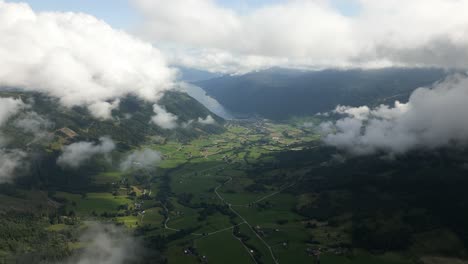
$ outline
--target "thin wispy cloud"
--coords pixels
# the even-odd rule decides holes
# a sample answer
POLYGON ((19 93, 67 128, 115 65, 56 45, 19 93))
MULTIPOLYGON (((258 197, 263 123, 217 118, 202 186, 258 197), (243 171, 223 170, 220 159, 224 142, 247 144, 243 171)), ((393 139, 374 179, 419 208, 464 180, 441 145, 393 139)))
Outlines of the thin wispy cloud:
POLYGON ((101 137, 99 143, 87 142, 88 141, 77 142, 63 147, 62 153, 57 160, 57 164, 63 167, 75 168, 79 167, 92 158, 97 155, 106 155, 115 149, 115 144, 111 138, 105 137, 101 137))
POLYGON ((130 169, 150 169, 156 167, 162 160, 162 155, 160 152, 147 148, 145 148, 140 150, 136 150, 127 155, 122 161, 120 165, 121 170, 126 171, 130 169))
MULTIPOLYGON (((21 166, 24 162, 24 158, 26 157, 26 153, 24 151, 17 149, 9 149, 4 146, 8 140, 0 133, 0 183, 9 182, 13 179, 16 174, 17 168, 21 166)), ((17 114, 23 109, 28 106, 20 99, 8 98, 0 98, 0 128, 6 124, 8 120, 17 114)))

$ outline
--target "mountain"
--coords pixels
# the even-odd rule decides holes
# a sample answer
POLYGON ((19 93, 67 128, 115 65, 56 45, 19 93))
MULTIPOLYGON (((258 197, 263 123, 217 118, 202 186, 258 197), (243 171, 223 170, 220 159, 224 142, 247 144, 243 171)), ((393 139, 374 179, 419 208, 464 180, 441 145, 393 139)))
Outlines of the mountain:
POLYGON ((413 90, 421 87, 430 85, 445 78, 447 74, 444 70, 432 68, 409 69, 403 68, 393 68, 370 70, 336 70, 332 69, 317 71, 306 71, 276 68, 235 76, 224 76, 208 80, 195 82, 195 85, 199 86, 206 90, 208 94, 217 100, 230 111, 245 115, 260 115, 272 119, 283 119, 293 116, 304 116, 332 110, 338 105, 348 105, 352 106, 373 105, 396 100, 406 101, 413 90))
MULTIPOLYGON (((118 109, 112 112, 112 119, 108 120, 98 120, 91 116, 87 109, 83 107, 66 108, 60 105, 56 99, 37 93, 14 92, 10 91, 8 92, 0 92, 0 97, 12 97, 16 98, 21 97, 24 102, 33 102, 28 110, 36 113, 43 118, 49 120, 53 120, 53 125, 55 129, 66 127, 77 132, 82 137, 88 139, 95 139, 101 136, 106 135, 130 145, 136 145, 145 141, 147 137, 157 135, 167 137, 176 138, 179 140, 189 139, 197 136, 201 133, 209 133, 222 131, 222 125, 223 119, 215 115, 200 103, 185 93, 175 91, 167 92, 158 103, 170 112, 178 117, 178 122, 182 124, 189 123, 193 129, 186 129, 183 125, 174 130, 168 130, 151 124, 151 118, 155 115, 152 103, 143 101, 132 96, 128 96, 122 100, 118 109), (191 121, 205 118, 210 114, 218 123, 213 125, 206 125, 191 121)), ((5 129, 11 133, 17 133, 14 127, 7 125, 5 129)), ((13 118, 10 123, 16 122, 13 118)))
POLYGON ((187 82, 194 82, 212 79, 215 78, 222 76, 222 74, 218 73, 214 73, 202 70, 195 69, 184 67, 178 67, 179 77, 180 80, 187 82))
POLYGON ((122 263, 180 263, 197 263, 206 258, 212 263, 222 263, 225 258, 235 259, 232 263, 249 263, 252 254, 255 263, 310 263, 314 252, 324 252, 321 257, 323 263, 386 263, 390 264, 453 263, 466 258, 468 241, 467 178, 468 153, 466 149, 448 147, 433 151, 419 150, 395 156, 353 157, 324 144, 314 126, 305 126, 302 118, 279 122, 261 119, 223 121, 188 95, 180 92, 169 92, 157 103, 178 117, 179 127, 172 130, 162 129, 150 123, 154 105, 131 97, 122 99, 119 109, 113 111, 111 120, 104 121, 93 118, 85 107, 64 108, 54 99, 40 94, 14 91, 0 93, 2 97, 20 97, 28 106, 4 122, 0 130, 0 155, 15 161, 15 155, 25 159, 11 183, 0 183, 0 259, 7 263, 84 263, 65 261, 104 243, 90 242, 88 238, 115 237, 115 233, 123 235, 115 240, 131 241, 115 248, 120 253, 134 250, 129 244, 137 244, 141 251, 136 260, 122 263), (61 167, 59 161, 70 144, 98 152, 77 167, 61 167), (100 150, 103 146, 102 136, 109 136, 115 143, 115 148, 108 152, 100 150), (428 256, 442 256, 448 259, 444 262, 420 262, 428 256), (210 114, 217 122, 199 122, 210 114), (128 170, 121 167, 127 162, 136 166, 128 170), (101 222, 96 230, 88 225, 101 222))
POLYGON ((106 162, 97 158, 82 168, 74 170, 65 170, 57 165, 57 159, 61 154, 65 146, 80 142, 91 142, 98 146, 102 137, 109 137, 116 145, 114 156, 157 142, 172 140, 183 143, 203 135, 218 134, 224 131, 224 119, 218 117, 197 101, 185 93, 174 91, 166 92, 158 104, 169 112, 177 116, 178 127, 174 129, 164 129, 152 123, 151 119, 155 114, 153 110, 153 103, 143 101, 133 96, 128 96, 120 101, 120 107, 112 112, 112 119, 106 120, 95 119, 85 107, 68 108, 61 106, 57 99, 38 93, 15 91, 0 91, 0 97, 19 98, 28 105, 12 117, 0 127, 0 152, 3 148, 20 153, 16 156, 26 156, 25 162, 29 164, 25 170, 17 173, 26 177, 16 177, 15 181, 21 185, 40 187, 46 189, 70 189, 79 190, 88 187, 87 177, 95 174, 109 166, 106 162), (205 119, 209 116, 213 117, 214 123, 198 122, 205 119))

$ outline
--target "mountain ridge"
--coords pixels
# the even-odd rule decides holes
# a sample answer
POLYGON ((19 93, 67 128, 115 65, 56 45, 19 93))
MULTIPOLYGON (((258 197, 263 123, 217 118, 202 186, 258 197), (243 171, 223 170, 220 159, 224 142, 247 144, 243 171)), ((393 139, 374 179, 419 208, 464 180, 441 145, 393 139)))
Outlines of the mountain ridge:
POLYGON ((293 116, 311 115, 332 110, 338 105, 360 106, 365 105, 377 105, 392 100, 407 101, 412 91, 423 86, 430 86, 434 83, 444 79, 449 74, 445 70, 434 68, 392 68, 369 70, 354 69, 348 70, 331 69, 316 71, 295 70, 278 68, 273 68, 262 71, 253 72, 242 75, 224 76, 208 80, 195 82, 194 84, 201 87, 211 96, 217 100, 230 111, 241 114, 258 115, 273 119, 286 119, 293 116))

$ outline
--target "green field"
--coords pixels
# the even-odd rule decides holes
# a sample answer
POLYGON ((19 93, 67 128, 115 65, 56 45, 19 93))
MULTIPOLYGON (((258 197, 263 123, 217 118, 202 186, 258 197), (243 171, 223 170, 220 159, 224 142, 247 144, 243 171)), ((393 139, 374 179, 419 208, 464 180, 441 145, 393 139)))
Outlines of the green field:
MULTIPOLYGON (((376 254, 352 248, 353 213, 345 210, 335 213, 334 218, 318 219, 323 215, 331 214, 328 209, 354 198, 349 191, 339 189, 322 193, 301 189, 304 182, 316 177, 321 185, 325 176, 311 172, 325 166, 320 155, 312 151, 316 146, 320 136, 311 129, 300 127, 301 118, 287 123, 260 122, 260 124, 227 122, 225 133, 211 135, 203 134, 189 141, 182 141, 168 139, 156 141, 143 146, 161 152, 162 161, 150 169, 123 172, 116 168, 90 175, 92 192, 55 192, 49 197, 42 192, 25 191, 26 197, 22 198, 0 195, 2 199, 19 208, 41 208, 44 212, 51 200, 63 205, 65 220, 74 219, 72 223, 59 218, 52 220, 46 231, 65 235, 87 220, 117 223, 140 235, 142 240, 162 241, 160 250, 170 263, 227 263, 263 263, 267 264, 288 263, 315 263, 311 252, 321 252, 321 263, 332 264, 411 264, 415 253, 422 255, 432 251, 447 252, 452 248, 463 248, 462 243, 449 229, 423 233, 413 237, 413 244, 410 253, 390 250, 386 253, 376 254), (26 204, 27 196, 34 197, 35 203, 26 204), (312 158, 302 157, 302 150, 306 151, 312 158), (444 242, 435 243, 436 237, 442 237, 444 242), (307 216, 308 212, 318 218, 307 216)), ((398 221, 386 216, 385 221, 398 225, 398 221)), ((127 153, 117 153, 122 156, 127 153)))
POLYGON ((245 248, 232 234, 232 230, 227 230, 210 236, 195 240, 194 244, 195 244, 200 254, 207 257, 209 263, 219 263, 234 264, 243 263, 247 264, 253 262, 252 258, 245 248), (222 242, 222 246, 218 245, 222 242))
POLYGON ((75 211, 79 215, 84 216, 92 214, 93 211, 97 214, 101 214, 105 212, 117 212, 119 211, 118 207, 122 205, 132 205, 132 199, 126 196, 115 196, 110 193, 87 193, 84 197, 83 195, 59 192, 55 196, 59 198, 66 199, 67 210, 71 210, 75 211))

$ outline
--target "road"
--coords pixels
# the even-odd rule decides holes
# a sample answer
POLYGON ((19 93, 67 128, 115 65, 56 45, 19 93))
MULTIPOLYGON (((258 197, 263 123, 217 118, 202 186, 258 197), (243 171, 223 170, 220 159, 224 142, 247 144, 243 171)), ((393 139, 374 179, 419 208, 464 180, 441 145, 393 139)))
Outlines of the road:
POLYGON ((247 206, 255 204, 272 197, 295 185, 295 183, 293 183, 284 187, 281 187, 280 190, 277 191, 268 195, 262 197, 251 203, 247 204, 236 205, 232 205, 230 206, 237 207, 249 207, 247 206))
MULTIPOLYGON (((246 224, 257 237, 266 247, 270 253, 270 255, 275 264, 280 264, 276 257, 273 251, 271 246, 258 234, 253 227, 240 213, 236 211, 233 207, 248 206, 248 204, 244 205, 233 205, 229 203, 220 195, 218 191, 219 189, 233 180, 230 176, 227 181, 217 186, 214 190, 214 192, 221 201, 228 206, 230 210, 242 220, 242 222, 236 225, 235 225, 215 231, 208 233, 200 234, 202 233, 192 233, 192 235, 205 237, 213 235, 222 232, 233 229, 237 226, 241 225, 246 224)), ((273 193, 264 196, 249 204, 255 204, 265 200, 274 196, 295 185, 294 183, 288 185, 273 193)), ((169 211, 165 205, 161 202, 162 205, 166 213, 166 218, 164 224, 165 229, 175 231, 181 231, 178 229, 172 228, 167 225, 170 220, 169 211)), ((243 243, 242 239, 235 236, 234 231, 232 234, 235 238, 241 242, 243 246, 251 257, 253 261, 257 264, 256 260, 250 249, 243 243)), ((226 165, 224 164, 217 166, 200 171, 198 173, 204 172, 215 169, 226 165)), ((181 175, 182 178, 189 174, 188 172, 186 175, 181 175)))
MULTIPOLYGON (((227 205, 228 205, 229 209, 241 219, 251 230, 259 239, 268 249, 273 260, 275 264, 279 264, 279 263, 274 254, 271 246, 259 235, 248 221, 239 213, 233 208, 231 204, 226 202, 224 198, 218 193, 218 189, 222 187, 228 183, 232 181, 232 177, 228 177, 230 178, 225 182, 216 187, 214 191, 215 193, 221 201, 227 205)), ((272 194, 267 197, 268 198, 273 196, 281 192, 282 191, 278 191, 278 192, 272 194)), ((263 198, 256 201, 257 202, 266 199, 266 197, 263 198)), ((249 253, 250 255, 250 250, 249 253)))

